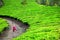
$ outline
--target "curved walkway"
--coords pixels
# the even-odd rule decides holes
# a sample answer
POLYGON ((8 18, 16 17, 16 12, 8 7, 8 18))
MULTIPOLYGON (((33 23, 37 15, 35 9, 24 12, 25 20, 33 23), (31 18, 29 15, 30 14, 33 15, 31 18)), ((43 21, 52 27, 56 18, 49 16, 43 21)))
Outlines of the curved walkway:
POLYGON ((1 40, 12 40, 12 38, 14 38, 20 35, 26 31, 27 27, 27 25, 25 25, 22 23, 13 19, 4 17, 4 19, 6 19, 9 25, 9 30, 7 30, 4 32, 3 33, 0 39, 1 40), (17 29, 17 31, 13 32, 12 27, 15 25, 17 29))

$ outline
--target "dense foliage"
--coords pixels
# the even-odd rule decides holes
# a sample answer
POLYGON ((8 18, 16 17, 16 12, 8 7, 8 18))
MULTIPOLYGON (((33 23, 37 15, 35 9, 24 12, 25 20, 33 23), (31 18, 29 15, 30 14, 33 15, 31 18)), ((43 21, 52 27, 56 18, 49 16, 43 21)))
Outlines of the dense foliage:
POLYGON ((24 22, 28 22, 30 25, 29 29, 27 29, 27 31, 21 35, 16 38, 12 39, 15 40, 58 40, 60 37, 59 38, 60 33, 59 35, 60 31, 60 7, 52 6, 53 7, 49 6, 46 6, 40 5, 35 2, 35 0, 27 0, 27 3, 23 5, 21 4, 22 0, 4 0, 5 5, 1 8, 0 9, 0 15, 7 15, 13 17, 14 17, 23 21, 24 22))
POLYGON ((36 0, 37 3, 43 5, 55 6, 54 5, 60 6, 60 0, 36 0))
POLYGON ((6 27, 8 27, 7 21, 4 19, 0 18, 0 32, 2 32, 2 30, 6 27))

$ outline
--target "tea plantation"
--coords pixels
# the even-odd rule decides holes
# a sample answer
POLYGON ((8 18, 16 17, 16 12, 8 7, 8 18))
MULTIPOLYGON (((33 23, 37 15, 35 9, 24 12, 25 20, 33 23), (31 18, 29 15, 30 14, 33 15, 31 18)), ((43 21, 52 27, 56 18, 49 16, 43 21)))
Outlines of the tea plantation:
MULTIPOLYGON (((40 5, 35 2, 35 0, 27 0, 26 3, 27 4, 21 4, 22 0, 3 0, 4 2, 4 4, 2 8, 0 8, 0 15, 9 16, 16 18, 23 21, 24 22, 28 22, 30 26, 28 30, 27 28, 27 31, 21 35, 17 37, 12 39, 13 40, 60 40, 60 7, 58 6, 46 6, 40 5)), ((0 23, 0 28, 1 28, 4 29, 1 27, 5 27, 8 25, 4 24, 6 23, 1 21, 0 22, 4 23, 1 25, 0 23)), ((0 20, 1 20, 1 19, 0 18, 0 20)), ((0 29, 0 30, 1 30, 2 29, 0 29)))

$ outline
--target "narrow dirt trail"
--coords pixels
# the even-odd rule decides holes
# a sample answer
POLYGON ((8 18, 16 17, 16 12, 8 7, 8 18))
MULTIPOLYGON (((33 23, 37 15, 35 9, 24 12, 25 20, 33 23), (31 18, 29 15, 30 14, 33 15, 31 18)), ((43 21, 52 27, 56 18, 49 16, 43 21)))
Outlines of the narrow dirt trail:
POLYGON ((3 18, 6 19, 9 25, 9 30, 5 31, 2 35, 3 35, 2 39, 1 37, 0 40, 12 40, 12 38, 14 38, 20 35, 26 31, 26 25, 23 24, 15 20, 10 19, 8 18, 3 18), (13 29, 12 29, 14 25, 16 26, 17 30, 18 31, 13 32, 13 29))

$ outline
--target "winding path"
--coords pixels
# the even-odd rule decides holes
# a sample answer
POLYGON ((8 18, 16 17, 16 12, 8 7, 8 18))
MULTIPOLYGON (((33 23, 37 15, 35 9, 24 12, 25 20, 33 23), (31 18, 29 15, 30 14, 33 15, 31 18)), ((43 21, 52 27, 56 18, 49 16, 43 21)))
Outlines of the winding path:
POLYGON ((4 17, 4 20, 5 18, 9 25, 9 30, 7 30, 3 32, 1 37, 0 40, 12 40, 12 38, 14 38, 20 35, 26 31, 27 27, 27 25, 25 25, 22 23, 16 20, 9 18, 4 17), (13 32, 12 27, 15 25, 17 29, 17 31, 13 32))

